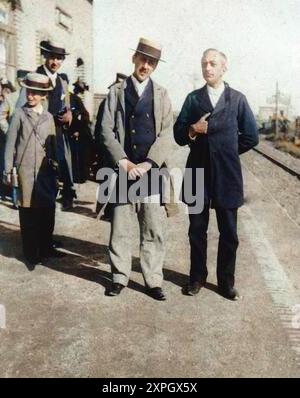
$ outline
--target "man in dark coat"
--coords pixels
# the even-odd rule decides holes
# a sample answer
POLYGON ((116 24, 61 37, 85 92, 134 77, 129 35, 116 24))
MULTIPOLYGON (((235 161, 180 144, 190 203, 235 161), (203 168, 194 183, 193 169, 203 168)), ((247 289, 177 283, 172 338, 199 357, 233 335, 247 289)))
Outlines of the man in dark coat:
POLYGON ((258 144, 258 134, 255 118, 244 95, 228 86, 223 80, 223 76, 227 69, 227 57, 219 51, 214 49, 209 49, 204 52, 202 59, 202 72, 207 85, 189 94, 186 99, 180 114, 174 126, 174 134, 176 142, 180 145, 190 145, 190 152, 186 167, 192 169, 193 174, 192 181, 184 181, 186 187, 190 183, 189 189, 195 193, 195 171, 200 168, 204 169, 204 207, 201 213, 195 214, 189 212, 190 222, 189 235, 191 250, 190 282, 183 292, 189 295, 196 295, 205 284, 208 275, 207 266, 207 234, 210 207, 215 208, 220 235, 219 240, 217 264, 217 276, 219 292, 228 299, 238 299, 238 291, 234 288, 236 255, 238 245, 237 226, 237 210, 243 203, 243 184, 241 167, 239 155, 249 150, 258 144))
POLYGON ((68 54, 65 50, 62 45, 49 41, 43 41, 40 46, 42 54, 45 58, 45 64, 38 67, 36 71, 49 77, 53 86, 53 91, 49 94, 48 101, 46 108, 53 116, 55 121, 57 141, 57 156, 59 164, 59 178, 63 184, 62 195, 63 204, 61 209, 66 210, 72 208, 73 200, 75 196, 75 192, 73 188, 72 163, 70 146, 68 134, 68 130, 72 121, 72 113, 70 109, 70 101, 68 87, 68 83, 63 79, 63 75, 58 72, 65 58, 68 54))
POLYGON ((72 157, 72 165, 73 179, 75 183, 80 184, 85 183, 89 176, 89 169, 91 164, 93 148, 93 139, 90 127, 90 116, 80 96, 84 94, 84 92, 89 90, 89 87, 83 82, 78 79, 73 85, 74 87, 74 93, 70 93, 70 101, 73 118, 69 131, 72 157))

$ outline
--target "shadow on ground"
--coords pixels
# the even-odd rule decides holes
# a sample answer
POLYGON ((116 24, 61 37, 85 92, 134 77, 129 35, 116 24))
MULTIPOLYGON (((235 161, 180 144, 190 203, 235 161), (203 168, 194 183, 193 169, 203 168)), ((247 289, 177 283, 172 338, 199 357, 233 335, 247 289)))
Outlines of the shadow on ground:
MULTIPOLYGON (((63 235, 55 235, 55 238, 62 242, 64 250, 68 252, 67 256, 59 259, 53 258, 45 261, 43 264, 47 268, 93 282, 101 284, 106 290, 111 286, 111 272, 99 268, 109 265, 108 251, 107 246, 63 235)), ((18 225, 13 224, 0 221, 0 234, 1 238, 0 245, 0 255, 9 258, 15 258, 23 263, 24 261, 22 254, 20 233, 18 225)), ((164 280, 181 287, 188 282, 188 276, 179 272, 168 269, 164 269, 164 280)), ((145 293, 145 287, 137 282, 130 280, 128 287, 139 292, 145 293)), ((141 272, 140 261, 138 257, 133 257, 132 264, 132 270, 135 272, 141 272)))

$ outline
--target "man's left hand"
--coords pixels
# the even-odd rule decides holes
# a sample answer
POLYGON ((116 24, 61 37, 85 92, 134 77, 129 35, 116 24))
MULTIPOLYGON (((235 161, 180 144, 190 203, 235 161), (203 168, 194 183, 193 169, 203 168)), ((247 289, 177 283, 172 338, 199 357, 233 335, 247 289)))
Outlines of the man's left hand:
POLYGON ((62 123, 64 124, 68 124, 68 126, 70 126, 72 122, 72 112, 69 110, 67 110, 62 116, 58 116, 58 120, 62 123))
POLYGON ((145 161, 136 165, 129 173, 129 178, 132 180, 134 180, 139 177, 141 178, 142 177, 150 170, 152 166, 150 162, 145 161))

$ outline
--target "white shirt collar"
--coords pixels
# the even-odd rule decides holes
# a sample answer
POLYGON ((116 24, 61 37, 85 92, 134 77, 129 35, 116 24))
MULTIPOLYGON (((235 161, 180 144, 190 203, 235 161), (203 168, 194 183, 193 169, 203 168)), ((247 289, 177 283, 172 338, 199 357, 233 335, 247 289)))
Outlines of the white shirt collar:
POLYGON ((131 75, 131 78, 134 86, 136 90, 139 97, 142 95, 149 81, 149 78, 142 82, 140 82, 136 79, 134 75, 131 75))
POLYGON ((38 113, 36 114, 41 115, 43 113, 44 109, 42 105, 43 104, 40 104, 36 106, 32 108, 31 108, 33 112, 38 113))
POLYGON ((58 76, 57 72, 53 73, 50 71, 49 70, 46 66, 47 65, 43 65, 43 67, 47 75, 50 79, 54 88, 56 86, 57 74, 58 76))
POLYGON ((219 87, 215 88, 211 87, 212 86, 207 85, 207 89, 210 100, 214 108, 218 102, 225 89, 225 85, 224 82, 222 82, 219 87))
POLYGON ((222 82, 219 87, 215 88, 208 85, 207 86, 209 95, 220 96, 221 96, 224 90, 225 90, 225 86, 224 82, 222 82))

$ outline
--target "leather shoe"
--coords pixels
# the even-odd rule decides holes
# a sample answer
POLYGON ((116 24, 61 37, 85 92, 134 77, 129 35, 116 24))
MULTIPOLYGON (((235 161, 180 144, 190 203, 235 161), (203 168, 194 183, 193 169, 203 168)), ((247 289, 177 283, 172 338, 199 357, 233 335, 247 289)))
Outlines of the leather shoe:
POLYGON ((30 271, 34 271, 35 267, 38 265, 43 265, 41 259, 39 258, 27 258, 25 262, 25 264, 28 270, 30 271))
POLYGON ((73 207, 73 198, 71 199, 63 199, 63 201, 61 209, 63 211, 68 211, 72 209, 73 207))
POLYGON ((149 288, 148 291, 148 295, 154 299, 160 301, 164 301, 166 300, 166 296, 165 295, 160 287, 155 287, 153 288, 149 288))
POLYGON ((200 292, 201 288, 205 286, 206 282, 204 281, 196 281, 194 282, 189 284, 183 288, 183 294, 190 296, 194 296, 196 295, 200 292))
POLYGON ((124 288, 125 286, 119 283, 113 283, 111 289, 108 293, 107 295, 113 297, 118 296, 124 288))
POLYGON ((235 301, 239 299, 240 296, 239 295, 238 291, 233 287, 228 287, 226 288, 222 287, 218 287, 218 291, 220 295, 227 299, 235 301))

